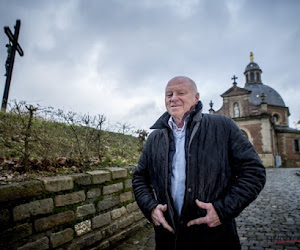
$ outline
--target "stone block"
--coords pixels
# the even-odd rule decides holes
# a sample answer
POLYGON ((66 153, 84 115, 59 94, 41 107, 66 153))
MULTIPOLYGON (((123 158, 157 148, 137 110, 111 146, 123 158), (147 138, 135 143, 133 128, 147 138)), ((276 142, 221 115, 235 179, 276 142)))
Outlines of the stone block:
POLYGON ((102 235, 100 231, 96 231, 98 232, 92 232, 79 238, 76 242, 71 244, 68 248, 68 250, 79 250, 85 248, 94 244, 102 239, 102 235))
POLYGON ((129 175, 132 176, 136 168, 136 166, 131 166, 133 165, 129 166, 126 166, 123 168, 127 169, 129 175))
POLYGON ((108 213, 100 214, 100 215, 93 218, 92 221, 92 227, 93 229, 102 227, 109 224, 111 221, 111 216, 110 212, 106 212, 108 213))
POLYGON ((115 196, 113 197, 105 198, 104 200, 99 202, 98 205, 98 209, 100 212, 111 208, 119 204, 120 200, 119 201, 119 196, 115 196))
POLYGON ((104 238, 106 238, 112 235, 117 231, 118 231, 119 227, 117 222, 111 224, 110 225, 105 228, 104 227, 101 231, 103 239, 104 238))
POLYGON ((93 250, 104 250, 109 248, 110 246, 110 242, 108 240, 101 242, 97 247, 90 249, 93 250))
POLYGON ((27 223, 19 225, 18 225, 12 228, 11 228, 0 234, 0 242, 6 242, 6 244, 20 240, 29 236, 32 235, 32 225, 27 223))
POLYGON ((131 191, 127 192, 120 194, 120 202, 125 202, 133 199, 133 196, 131 191))
POLYGON ((139 209, 139 208, 136 202, 135 202, 128 204, 126 207, 128 213, 131 213, 139 209))
POLYGON ((144 218, 144 216, 142 212, 140 211, 135 212, 133 213, 135 221, 139 221, 140 219, 144 218))
POLYGON ((71 222, 75 219, 75 216, 73 211, 67 211, 62 213, 61 213, 42 218, 35 221, 34 224, 36 231, 40 232, 54 227, 60 225, 62 225, 66 223, 71 222))
POLYGON ((44 237, 42 238, 41 238, 33 242, 28 243, 21 247, 18 247, 17 250, 44 250, 49 249, 49 241, 48 237, 44 237))
POLYGON ((137 231, 140 227, 139 224, 141 223, 135 223, 133 224, 129 227, 126 228, 126 230, 128 233, 129 234, 130 234, 137 231))
POLYGON ((123 190, 123 183, 116 183, 114 184, 113 184, 106 186, 103 187, 103 194, 105 195, 110 194, 123 190))
POLYGON ((10 214, 8 209, 1 209, 0 212, 0 225, 4 226, 5 225, 10 221, 10 214))
POLYGON ((55 196, 55 204, 57 207, 69 205, 78 203, 84 201, 86 197, 85 196, 85 192, 83 191, 77 191, 79 192, 75 192, 63 195, 59 195, 55 196))
POLYGON ((133 223, 134 223, 135 219, 135 216, 134 215, 131 215, 124 217, 120 219, 119 223, 119 227, 122 229, 127 227, 133 223))
POLYGON ((103 183, 107 181, 111 181, 111 177, 110 172, 102 170, 97 170, 93 171, 88 171, 87 174, 91 175, 92 179, 92 183, 95 184, 99 184, 103 183))
POLYGON ((128 179, 126 180, 125 181, 125 189, 132 188, 132 179, 128 179))
POLYGON ((126 230, 129 234, 135 232, 140 228, 144 227, 147 224, 149 224, 148 220, 145 218, 146 219, 141 219, 141 220, 133 224, 129 227, 126 228, 126 230))
POLYGON ((117 179, 126 178, 127 176, 127 169, 118 167, 111 167, 106 169, 110 171, 112 175, 112 179, 114 180, 117 179))
POLYGON ((65 190, 69 190, 73 189, 74 185, 73 180, 70 176, 53 176, 55 177, 50 177, 38 178, 44 183, 45 189, 46 191, 53 192, 57 192, 65 190))
POLYGON ((143 227, 147 224, 149 224, 149 222, 146 218, 141 220, 140 220, 137 225, 137 227, 143 227))
POLYGON ((115 244, 122 240, 125 239, 126 235, 127 237, 127 232, 125 231, 123 231, 111 237, 109 240, 113 246, 117 245, 115 244))
POLYGON ((80 236, 85 234, 91 231, 92 230, 91 225, 91 220, 86 220, 84 221, 79 223, 75 225, 75 231, 77 236, 80 236))
POLYGON ((77 218, 83 217, 90 214, 94 214, 96 211, 95 206, 92 204, 88 204, 81 206, 77 207, 77 209, 76 214, 77 218))
POLYGON ((77 185, 90 185, 92 183, 91 178, 91 176, 87 174, 79 173, 81 174, 75 174, 69 175, 77 185))
POLYGON ((52 233, 50 236, 50 241, 53 248, 57 248, 56 247, 64 244, 73 240, 73 229, 69 228, 68 228, 64 230, 56 233, 52 233))
POLYGON ((15 183, 13 184, 0 186, 0 203, 18 199, 22 198, 26 198, 40 195, 43 193, 44 189, 42 182, 38 181, 29 181, 20 183, 15 183))
POLYGON ((88 199, 95 198, 99 197, 101 194, 101 189, 99 188, 95 188, 90 190, 87 192, 87 197, 88 199))
POLYGON ((123 207, 116 209, 112 210, 111 213, 111 217, 113 220, 119 218, 127 213, 127 211, 125 207, 123 205, 123 207))
POLYGON ((48 198, 46 199, 40 200, 20 205, 14 208, 13 211, 14 220, 17 221, 27 218, 29 218, 31 214, 32 215, 34 216, 36 215, 52 213, 54 206, 52 198, 48 198))

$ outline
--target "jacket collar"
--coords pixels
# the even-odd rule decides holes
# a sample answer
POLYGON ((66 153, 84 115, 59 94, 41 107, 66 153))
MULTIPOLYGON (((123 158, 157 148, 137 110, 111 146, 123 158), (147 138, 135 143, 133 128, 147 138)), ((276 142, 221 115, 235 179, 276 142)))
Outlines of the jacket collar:
MULTIPOLYGON (((169 128, 168 121, 170 117, 170 114, 167 112, 166 112, 149 128, 152 129, 160 129, 169 128)), ((203 102, 199 101, 196 106, 194 110, 190 113, 190 119, 196 122, 200 121, 202 117, 202 103, 203 102)))

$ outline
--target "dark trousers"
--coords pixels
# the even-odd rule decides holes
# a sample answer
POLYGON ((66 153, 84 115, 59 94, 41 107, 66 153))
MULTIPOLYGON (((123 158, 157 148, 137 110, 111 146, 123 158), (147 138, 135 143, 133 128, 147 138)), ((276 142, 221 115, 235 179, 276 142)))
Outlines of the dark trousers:
POLYGON ((201 249, 206 250, 240 250, 241 248, 235 225, 236 224, 228 225, 221 225, 214 228, 210 228, 206 225, 186 227, 183 227, 178 230, 176 234, 172 234, 161 226, 155 228, 156 250, 195 250, 201 249))

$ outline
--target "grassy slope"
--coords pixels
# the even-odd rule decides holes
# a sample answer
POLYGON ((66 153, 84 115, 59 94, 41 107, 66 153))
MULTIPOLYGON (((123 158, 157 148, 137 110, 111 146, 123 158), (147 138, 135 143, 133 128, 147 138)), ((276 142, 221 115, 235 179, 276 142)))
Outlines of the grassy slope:
MULTIPOLYGON (((33 165, 32 161, 39 165, 50 165, 57 168, 59 164, 58 158, 65 158, 67 164, 87 167, 92 165, 105 166, 123 166, 129 164, 136 164, 140 153, 138 150, 138 138, 129 135, 125 135, 106 131, 100 131, 92 128, 88 128, 80 126, 75 127, 75 132, 67 125, 63 123, 53 122, 34 118, 29 137, 27 133, 28 145, 28 150, 30 154, 30 164, 33 165)), ((0 164, 4 165, 4 159, 9 160, 16 159, 17 164, 22 164, 22 158, 24 158, 24 148, 26 133, 26 128, 28 124, 28 117, 22 117, 17 115, 7 114, 0 111, 0 164)))

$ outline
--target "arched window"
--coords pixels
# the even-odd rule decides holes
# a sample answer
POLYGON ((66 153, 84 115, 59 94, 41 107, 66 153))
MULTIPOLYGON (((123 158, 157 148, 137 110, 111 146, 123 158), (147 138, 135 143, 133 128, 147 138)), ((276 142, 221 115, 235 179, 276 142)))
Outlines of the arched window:
POLYGON ((246 81, 248 84, 249 80, 249 74, 247 74, 246 77, 246 81))
POLYGON ((257 82, 260 82, 260 74, 258 73, 256 73, 256 76, 257 82))
POLYGON ((280 116, 277 114, 273 114, 272 116, 272 120, 275 124, 279 124, 280 122, 280 116))
POLYGON ((250 74, 250 81, 253 82, 254 82, 254 73, 252 71, 250 74))
POLYGON ((234 117, 240 117, 240 111, 238 103, 234 103, 233 107, 234 111, 234 117))

